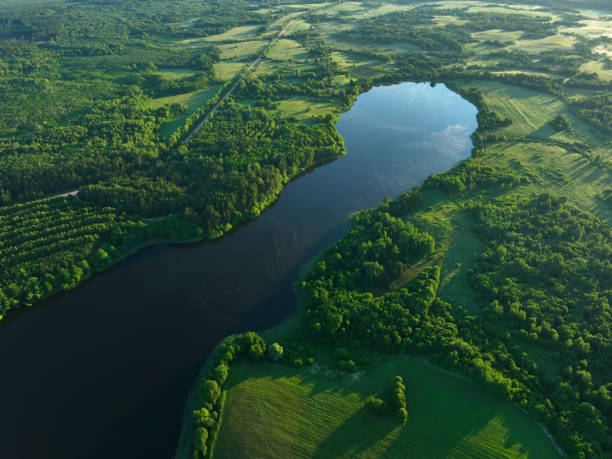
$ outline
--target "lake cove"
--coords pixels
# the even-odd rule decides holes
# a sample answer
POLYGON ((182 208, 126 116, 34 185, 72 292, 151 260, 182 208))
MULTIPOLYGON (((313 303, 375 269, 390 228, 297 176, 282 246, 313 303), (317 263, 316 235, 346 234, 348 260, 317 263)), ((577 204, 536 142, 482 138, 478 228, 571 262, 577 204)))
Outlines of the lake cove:
POLYGON ((476 108, 443 85, 405 83, 374 88, 358 97, 352 108, 341 116, 336 126, 345 141, 347 156, 315 169, 288 184, 276 203, 264 212, 261 217, 218 240, 189 245, 154 247, 134 256, 112 269, 96 276, 82 286, 6 319, 0 328, 0 355, 8 378, 0 378, 0 390, 4 396, 0 448, 0 457, 105 457, 120 456, 168 458, 175 452, 186 396, 201 365, 214 345, 230 333, 250 329, 262 330, 275 325, 295 309, 296 300, 291 286, 304 263, 342 236, 349 213, 379 204, 385 196, 396 196, 421 182, 430 174, 446 170, 471 154, 470 134, 476 129, 476 108))

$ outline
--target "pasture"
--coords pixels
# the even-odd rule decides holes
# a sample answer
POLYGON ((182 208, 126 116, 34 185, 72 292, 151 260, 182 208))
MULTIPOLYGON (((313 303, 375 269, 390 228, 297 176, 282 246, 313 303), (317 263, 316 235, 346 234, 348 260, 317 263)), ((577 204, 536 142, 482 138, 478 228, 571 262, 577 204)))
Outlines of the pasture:
POLYGON ((249 457, 522 457, 556 458, 555 448, 539 426, 516 406, 489 393, 467 380, 431 366, 419 359, 394 357, 363 374, 359 373, 343 377, 329 376, 315 366, 298 369, 271 363, 242 363, 232 366, 222 419, 212 457, 218 458, 249 457), (373 394, 383 395, 395 375, 402 376, 407 389, 408 422, 402 426, 393 415, 376 416, 364 405, 366 398, 373 394))

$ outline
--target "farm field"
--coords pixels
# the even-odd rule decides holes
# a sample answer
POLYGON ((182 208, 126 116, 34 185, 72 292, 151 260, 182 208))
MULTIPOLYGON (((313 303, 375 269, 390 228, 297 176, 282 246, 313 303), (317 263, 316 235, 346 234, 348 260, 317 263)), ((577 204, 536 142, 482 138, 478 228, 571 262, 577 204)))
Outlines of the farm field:
POLYGON ((362 374, 342 378, 326 376, 315 367, 296 369, 280 365, 243 363, 235 365, 227 385, 227 395, 222 418, 212 458, 248 457, 396 457, 400 456, 421 457, 557 457, 554 446, 535 422, 510 403, 503 401, 461 378, 430 366, 418 359, 393 358, 362 374), (392 416, 376 416, 364 404, 369 395, 384 393, 395 375, 402 376, 406 386, 409 421, 403 426, 392 416))

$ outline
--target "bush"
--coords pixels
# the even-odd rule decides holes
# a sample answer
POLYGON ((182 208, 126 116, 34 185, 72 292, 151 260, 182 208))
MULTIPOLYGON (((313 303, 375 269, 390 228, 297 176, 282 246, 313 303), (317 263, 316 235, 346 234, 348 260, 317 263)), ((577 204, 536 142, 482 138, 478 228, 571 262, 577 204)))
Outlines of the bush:
POLYGON ((265 343, 261 343, 257 342, 258 343, 251 344, 251 345, 248 352, 250 357, 255 360, 258 361, 262 359, 265 353, 266 349, 265 343))
POLYGON ((229 375, 229 369, 228 365, 224 363, 220 363, 214 370, 214 378, 221 387, 224 384, 227 379, 229 375))
POLYGON ((406 408, 404 407, 400 408, 396 411, 396 413, 398 418, 401 423, 403 423, 407 422, 408 418, 408 414, 406 408))
POLYGON ((214 426, 216 419, 216 412, 211 412, 207 409, 203 407, 199 409, 193 411, 194 420, 196 427, 200 427, 211 428, 214 426))
POLYGON ((373 396, 369 396, 366 400, 366 404, 368 408, 376 414, 381 415, 385 413, 387 407, 386 406, 385 402, 383 400, 372 395, 373 396))
POLYGON ((203 427, 197 427, 193 442, 193 447, 194 453, 193 455, 195 459, 199 459, 207 456, 207 450, 208 430, 203 427))
POLYGON ((221 394, 220 388, 217 381, 208 379, 203 382, 202 388, 202 397, 203 403, 208 403, 214 406, 219 398, 221 394))
POLYGON ((284 349, 281 345, 277 343, 274 343, 268 347, 268 355, 270 359, 274 362, 276 362, 280 360, 283 356, 284 349))

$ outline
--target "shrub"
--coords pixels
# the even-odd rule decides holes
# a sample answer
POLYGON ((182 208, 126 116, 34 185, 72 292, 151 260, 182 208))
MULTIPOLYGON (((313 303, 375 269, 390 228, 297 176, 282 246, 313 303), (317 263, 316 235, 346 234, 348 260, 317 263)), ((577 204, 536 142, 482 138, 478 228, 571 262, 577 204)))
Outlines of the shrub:
POLYGON ((274 362, 276 362, 280 360, 283 356, 284 349, 281 345, 277 343, 274 343, 268 347, 268 355, 270 359, 274 362))
POLYGON ((219 398, 221 393, 218 383, 214 380, 206 379, 202 386, 202 397, 203 403, 208 403, 214 406, 219 398))
POLYGON ((396 411, 396 413, 398 418, 401 423, 403 423, 407 422, 408 418, 408 414, 406 408, 404 407, 400 408, 396 411))
POLYGON ((214 370, 214 378, 221 387, 227 379, 229 375, 229 369, 228 365, 224 363, 220 363, 214 370))
POLYGON ((386 406, 385 402, 381 399, 371 395, 366 400, 366 404, 368 408, 376 414, 379 415, 383 415, 386 410, 386 406))
POLYGON ((250 345, 249 350, 248 352, 250 357, 255 360, 258 361, 262 359, 265 353, 266 349, 265 343, 261 343, 257 342, 255 343, 250 345))
POLYGON ((206 457, 207 451, 208 430, 203 427, 198 427, 194 436, 193 443, 193 453, 194 459, 198 459, 206 457))

